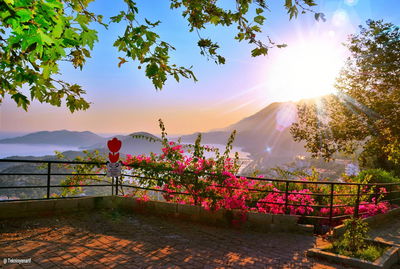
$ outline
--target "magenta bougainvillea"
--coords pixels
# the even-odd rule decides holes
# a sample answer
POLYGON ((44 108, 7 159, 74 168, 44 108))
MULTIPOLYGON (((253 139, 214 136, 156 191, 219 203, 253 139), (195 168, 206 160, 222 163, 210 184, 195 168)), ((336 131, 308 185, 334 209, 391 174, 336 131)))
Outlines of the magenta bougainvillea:
MULTIPOLYGON (((314 194, 329 194, 329 189, 314 184, 306 178, 302 178, 300 183, 292 183, 287 198, 282 183, 263 180, 250 179, 245 177, 235 176, 238 166, 235 159, 223 156, 216 159, 186 154, 182 145, 173 142, 169 142, 160 155, 153 154, 149 156, 128 156, 124 163, 149 178, 163 178, 162 182, 157 182, 155 189, 162 191, 165 201, 183 204, 198 205, 208 210, 226 209, 231 210, 235 209, 244 213, 250 211, 272 214, 313 215, 328 217, 330 213, 330 206, 327 195, 323 201, 314 194)), ((387 212, 391 206, 386 202, 377 202, 373 197, 370 201, 361 201, 359 207, 359 216, 366 217, 387 212)), ((353 204, 355 198, 339 198, 342 190, 334 191, 335 197, 332 216, 354 215, 354 206, 346 206, 340 207, 341 204, 353 204)), ((379 194, 384 195, 387 191, 383 188, 379 188, 379 194)), ((245 214, 239 217, 243 222, 245 214)), ((148 199, 147 195, 144 199, 148 199)))

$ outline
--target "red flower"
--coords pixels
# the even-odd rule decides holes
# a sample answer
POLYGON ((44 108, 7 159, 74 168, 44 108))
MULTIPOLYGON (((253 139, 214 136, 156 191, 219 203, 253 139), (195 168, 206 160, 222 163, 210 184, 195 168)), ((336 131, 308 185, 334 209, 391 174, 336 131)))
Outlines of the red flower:
POLYGON ((108 141, 107 144, 108 147, 110 151, 114 153, 119 151, 121 147, 122 144, 121 141, 116 138, 112 138, 114 139, 108 141))

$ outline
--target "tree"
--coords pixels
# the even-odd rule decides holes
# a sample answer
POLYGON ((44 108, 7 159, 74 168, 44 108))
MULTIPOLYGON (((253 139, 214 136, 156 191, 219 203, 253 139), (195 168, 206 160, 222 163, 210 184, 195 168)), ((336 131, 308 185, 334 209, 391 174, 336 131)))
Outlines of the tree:
MULTIPOLYGON (((176 48, 161 39, 154 29, 162 22, 145 19, 142 23, 137 20, 139 11, 134 0, 124 0, 127 8, 111 18, 108 24, 104 23, 102 15, 91 12, 87 6, 94 0, 2 0, 0 4, 0 75, 1 79, 0 102, 8 95, 21 107, 26 110, 31 102, 21 90, 24 85, 30 91, 30 99, 61 107, 61 102, 65 100, 70 112, 87 109, 90 104, 82 97, 85 93, 81 86, 59 79, 59 61, 70 61, 75 68, 82 69, 94 45, 98 40, 97 31, 90 27, 94 22, 107 28, 109 23, 124 23, 126 27, 125 33, 116 40, 114 46, 122 53, 118 67, 130 60, 138 62, 138 69, 145 65, 145 75, 151 80, 156 89, 161 89, 170 75, 178 82, 182 77, 197 80, 191 68, 179 67, 170 62, 169 52, 176 48)), ((170 9, 180 9, 189 24, 190 31, 196 31, 199 35, 198 45, 201 54, 213 60, 218 64, 225 64, 225 58, 217 52, 219 45, 210 39, 201 37, 200 32, 211 24, 227 27, 235 24, 237 28, 236 41, 246 41, 255 46, 251 56, 266 55, 271 47, 284 47, 268 40, 267 45, 257 38, 266 19, 264 15, 269 8, 264 0, 236 0, 236 8, 232 10, 220 7, 217 0, 170 0, 170 9), (247 17, 254 11, 256 15, 251 19, 247 17)), ((303 14, 308 11, 314 13, 316 19, 324 19, 323 14, 314 12, 309 8, 315 5, 314 0, 286 0, 285 5, 290 17, 296 17, 300 10, 303 14)))
POLYGON ((296 141, 306 140, 306 149, 311 152, 313 157, 322 157, 327 160, 331 160, 334 153, 341 152, 349 154, 354 153, 360 153, 359 159, 364 167, 381 168, 388 170, 399 169, 400 161, 400 31, 398 26, 380 21, 367 20, 365 28, 361 26, 358 34, 351 35, 346 45, 351 54, 337 79, 335 87, 338 92, 315 101, 301 103, 298 108, 299 121, 292 126, 291 131, 296 141))

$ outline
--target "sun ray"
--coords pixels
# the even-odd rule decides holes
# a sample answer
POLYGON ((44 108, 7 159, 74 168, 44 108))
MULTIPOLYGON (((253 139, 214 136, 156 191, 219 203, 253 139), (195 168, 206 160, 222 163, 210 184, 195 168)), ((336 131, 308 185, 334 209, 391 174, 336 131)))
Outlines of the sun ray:
POLYGON ((339 93, 335 93, 335 94, 342 103, 347 104, 345 105, 355 113, 360 114, 359 110, 360 111, 364 113, 364 114, 373 119, 378 119, 380 118, 379 114, 359 102, 348 95, 342 92, 337 92, 339 93))

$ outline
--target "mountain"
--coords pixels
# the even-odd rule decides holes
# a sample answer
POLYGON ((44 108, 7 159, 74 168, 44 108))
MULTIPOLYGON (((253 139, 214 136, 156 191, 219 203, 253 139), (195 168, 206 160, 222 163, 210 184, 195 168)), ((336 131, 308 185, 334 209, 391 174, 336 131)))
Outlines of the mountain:
POLYGON ((78 147, 85 146, 103 141, 104 141, 104 138, 98 135, 88 131, 80 132, 64 130, 57 131, 43 131, 32 133, 26 135, 13 138, 1 139, 0 143, 7 144, 49 144, 53 145, 74 146, 78 147))
MULTIPOLYGON (((243 151, 249 152, 252 159, 258 161, 262 160, 272 166, 291 161, 298 155, 307 155, 304 148, 304 143, 299 143, 294 141, 290 133, 290 127, 292 123, 296 122, 297 118, 297 103, 293 102, 275 102, 256 113, 237 122, 225 128, 210 132, 202 133, 202 142, 205 144, 226 144, 230 134, 234 129, 237 132, 234 146, 241 147, 243 151)), ((197 138, 197 133, 181 137, 183 142, 191 143, 197 138)))
MULTIPOLYGON (((125 154, 134 154, 132 155, 144 154, 148 155, 150 152, 161 153, 161 142, 152 142, 142 138, 133 138, 132 135, 146 137, 155 140, 159 140, 159 138, 147 132, 136 132, 126 136, 124 135, 118 135, 107 138, 102 137, 89 131, 79 132, 64 130, 60 131, 42 131, 28 134, 20 137, 10 138, 0 140, 0 143, 7 144, 47 145, 64 146, 70 146, 78 148, 80 149, 77 151, 64 151, 63 153, 68 159, 72 159, 78 156, 83 155, 82 150, 98 150, 103 154, 108 155, 107 141, 115 137, 122 141, 121 156, 125 154)), ((37 159, 41 160, 45 157, 51 160, 51 159, 56 158, 52 155, 38 157, 28 156, 14 156, 8 158, 15 159, 37 159)), ((0 170, 11 165, 8 163, 0 163, 0 170)))
MULTIPOLYGON (((41 156, 12 156, 1 159, 8 160, 31 160, 50 161, 54 161, 59 160, 56 155, 45 155, 41 156)), ((83 156, 84 154, 80 151, 64 151, 62 153, 65 158, 61 160, 70 161, 79 156, 83 156)), ((0 162, 0 172, 5 172, 4 168, 5 169, 6 169, 10 167, 19 166, 30 165, 29 163, 9 162, 0 162)), ((107 156, 108 152, 100 152, 100 154, 104 154, 104 156, 107 156)))
MULTIPOLYGON (((134 138, 131 136, 140 136, 147 137, 154 140, 159 140, 158 137, 146 132, 136 132, 126 136, 115 136, 122 142, 122 146, 120 150, 121 154, 131 154, 133 155, 144 154, 148 155, 151 152, 157 153, 161 153, 161 146, 162 148, 161 142, 152 142, 147 140, 143 138, 134 138)), ((87 149, 91 150, 98 149, 102 151, 106 150, 108 140, 114 138, 112 137, 103 139, 103 141, 91 145, 86 147, 80 147, 83 149, 87 149)))

